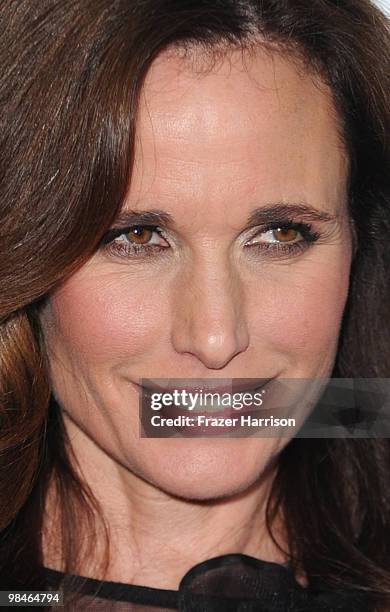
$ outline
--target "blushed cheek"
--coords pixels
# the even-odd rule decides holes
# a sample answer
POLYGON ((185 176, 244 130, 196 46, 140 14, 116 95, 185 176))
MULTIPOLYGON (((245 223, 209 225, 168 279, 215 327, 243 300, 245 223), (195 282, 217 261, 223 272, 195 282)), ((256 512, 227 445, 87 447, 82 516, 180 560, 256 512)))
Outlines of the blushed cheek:
POLYGON ((123 359, 130 360, 143 358, 153 351, 158 333, 164 326, 164 307, 157 293, 146 285, 139 284, 134 290, 129 281, 114 279, 96 280, 78 279, 76 274, 70 279, 51 297, 49 314, 50 322, 49 328, 53 333, 51 340, 60 350, 64 350, 83 361, 98 367, 118 363, 123 359))
MULTIPOLYGON (((334 346, 337 341, 340 323, 344 305, 344 300, 340 300, 340 294, 331 287, 326 292, 326 284, 313 288, 305 288, 294 298, 286 302, 286 309, 280 316, 280 324, 278 328, 282 333, 277 336, 286 354, 293 354, 300 358, 305 357, 314 361, 321 355, 325 355, 334 346), (283 329, 287 333, 283 335, 283 329)), ((308 361, 308 367, 313 362, 308 361)))
POLYGON ((279 282, 273 282, 268 292, 271 297, 263 302, 263 313, 257 323, 256 335, 258 339, 258 343, 264 347, 272 360, 272 355, 281 357, 283 369, 289 374, 294 367, 294 375, 304 377, 328 375, 323 369, 329 368, 334 361, 342 317, 348 293, 350 264, 348 255, 344 254, 344 259, 335 259, 333 264, 331 259, 318 265, 308 265, 306 269, 302 267, 299 274, 292 274, 284 279, 279 278, 279 282))

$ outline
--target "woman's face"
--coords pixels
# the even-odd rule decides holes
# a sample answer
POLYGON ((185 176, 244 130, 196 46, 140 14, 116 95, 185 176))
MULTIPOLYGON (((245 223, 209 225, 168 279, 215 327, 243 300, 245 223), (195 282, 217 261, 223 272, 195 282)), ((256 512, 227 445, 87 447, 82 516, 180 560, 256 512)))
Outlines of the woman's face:
POLYGON ((41 317, 55 395, 66 412, 75 450, 95 465, 102 479, 117 469, 124 478, 145 480, 168 493, 195 499, 217 498, 241 491, 252 485, 288 440, 284 438, 139 438, 139 378, 229 379, 234 378, 316 378, 329 376, 334 363, 341 319, 347 296, 351 255, 351 237, 347 215, 346 192, 348 166, 329 92, 291 61, 276 54, 269 56, 260 49, 253 55, 232 52, 208 71, 196 70, 190 60, 165 52, 152 66, 145 83, 140 109, 133 180, 122 210, 132 214, 114 227, 141 224, 137 214, 157 210, 157 231, 123 232, 53 292, 41 317), (288 220, 291 227, 277 229, 288 220))

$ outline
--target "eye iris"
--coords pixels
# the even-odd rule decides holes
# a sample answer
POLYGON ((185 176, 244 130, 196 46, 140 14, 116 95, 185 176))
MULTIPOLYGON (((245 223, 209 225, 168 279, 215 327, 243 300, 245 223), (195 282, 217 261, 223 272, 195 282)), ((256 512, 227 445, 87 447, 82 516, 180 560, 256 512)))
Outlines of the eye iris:
POLYGON ((153 233, 152 229, 141 226, 135 226, 129 231, 127 235, 130 240, 135 243, 140 244, 145 244, 149 242, 151 238, 153 233))
POLYGON ((281 242, 287 242, 295 240, 297 238, 298 232, 296 229, 290 228, 287 229, 279 228, 275 230, 274 229, 273 234, 275 238, 276 239, 281 242))

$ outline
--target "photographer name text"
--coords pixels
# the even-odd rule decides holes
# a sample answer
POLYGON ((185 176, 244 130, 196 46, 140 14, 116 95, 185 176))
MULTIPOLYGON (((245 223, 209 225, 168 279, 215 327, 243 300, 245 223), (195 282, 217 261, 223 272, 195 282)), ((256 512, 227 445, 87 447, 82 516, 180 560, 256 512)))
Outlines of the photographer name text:
POLYGON ((153 427, 244 427, 295 427, 295 419, 291 418, 279 418, 271 416, 264 418, 257 418, 250 415, 241 414, 239 417, 208 417, 204 415, 200 415, 192 416, 182 415, 172 418, 166 418, 159 415, 154 415, 150 421, 153 427))

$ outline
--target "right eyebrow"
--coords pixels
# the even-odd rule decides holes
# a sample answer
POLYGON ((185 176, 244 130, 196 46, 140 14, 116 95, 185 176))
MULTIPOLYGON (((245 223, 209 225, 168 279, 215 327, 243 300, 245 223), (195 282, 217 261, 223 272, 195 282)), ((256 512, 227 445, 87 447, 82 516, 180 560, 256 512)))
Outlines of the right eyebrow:
POLYGON ((154 209, 143 211, 129 210, 124 210, 119 213, 114 222, 113 229, 118 228, 122 228, 126 226, 141 225, 158 225, 173 226, 174 222, 171 214, 158 209, 154 209))

